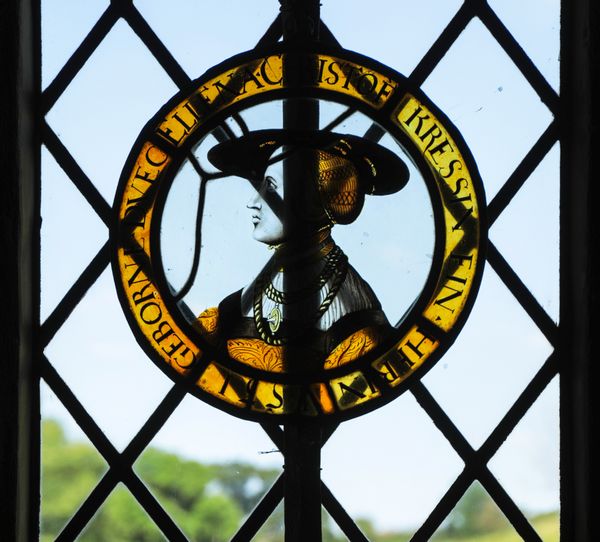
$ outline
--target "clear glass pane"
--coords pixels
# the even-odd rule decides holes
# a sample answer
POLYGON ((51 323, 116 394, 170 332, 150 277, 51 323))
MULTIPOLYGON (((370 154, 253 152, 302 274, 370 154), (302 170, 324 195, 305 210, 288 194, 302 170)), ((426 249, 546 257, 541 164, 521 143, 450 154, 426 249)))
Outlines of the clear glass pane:
POLYGON ((280 542, 284 536, 284 506, 282 501, 278 506, 252 539, 252 542, 280 542))
POLYGON ((490 238, 541 305, 556 323, 559 317, 559 289, 560 181, 560 150, 557 144, 540 164, 491 228, 490 238))
POLYGON ((113 280, 108 269, 100 277, 58 332, 46 349, 46 355, 65 381, 115 446, 122 451, 169 390, 171 383, 140 349, 132 334, 116 297, 113 280))
POLYGON ((42 180, 41 215, 42 219, 41 236, 41 299, 40 316, 42 321, 50 314, 108 238, 108 228, 99 218, 93 209, 58 165, 50 153, 43 146, 41 160, 42 180))
POLYGON ((127 156, 141 129, 163 104, 176 92, 177 88, 132 30, 123 20, 119 20, 89 59, 45 118, 106 200, 112 204, 116 187, 127 156))
POLYGON ((148 448, 135 463, 135 471, 149 488, 160 503, 186 536, 191 540, 210 540, 216 542, 227 542, 236 531, 244 515, 253 504, 255 493, 263 489, 275 474, 270 470, 262 470, 247 464, 235 463, 206 464, 154 448, 148 448))
POLYGON ((41 449, 41 514, 40 541, 47 542, 54 540, 99 481, 108 468, 107 464, 48 386, 42 382, 41 387, 42 436, 41 449))
POLYGON ((330 0, 322 2, 322 18, 344 48, 356 51, 372 57, 404 74, 409 75, 459 9, 461 2, 457 0, 431 0, 425 3, 413 2, 400 2, 396 0, 380 0, 376 2, 365 2, 361 0, 330 0))
POLYGON ((341 530, 337 525, 331 516, 323 506, 322 511, 321 517, 322 523, 322 534, 323 542, 348 542, 349 539, 345 536, 341 530))
POLYGON ((258 424, 242 420, 220 411, 192 396, 187 396, 152 440, 151 447, 179 454, 185 458, 208 464, 221 462, 236 463, 252 463, 261 468, 268 469, 282 469, 283 457, 269 438, 258 424))
POLYGON ((488 264, 485 270, 478 296, 469 319, 455 342, 443 358, 425 377, 423 381, 454 422, 475 448, 479 447, 485 440, 552 352, 552 348, 538 329, 488 264))
POLYGON ((258 425, 240 420, 216 410, 193 397, 187 397, 157 434, 150 446, 135 463, 134 469, 181 528, 193 540, 205 540, 211 532, 206 529, 211 528, 215 536, 223 536, 223 540, 228 540, 282 472, 282 455, 258 425))
POLYGON ((503 0, 488 0, 489 4, 533 61, 542 74, 555 89, 559 91, 559 63, 560 41, 560 0, 529 0, 519 5, 518 9, 510 2, 503 0))
POLYGON ((388 532, 414 532, 427 517, 461 471, 464 465, 444 437, 410 394, 405 394, 390 404, 370 414, 342 424, 325 445, 322 455, 322 478, 332 492, 352 517, 372 526, 373 531, 380 534, 388 532))
POLYGON ((42 36, 42 88, 46 87, 54 78, 109 5, 109 0, 87 0, 83 2, 76 0, 41 0, 42 36), (65 24, 67 18, 69 23, 65 24))
POLYGON ((77 539, 81 542, 104 542, 109 540, 124 541, 142 540, 146 542, 162 542, 167 540, 155 524, 124 485, 118 484, 77 539))
POLYGON ((492 541, 496 540, 504 542, 518 542, 522 540, 493 500, 479 482, 474 482, 458 502, 446 521, 434 535, 431 540, 438 542, 446 542, 457 539, 462 540, 492 541))
POLYGON ((245 0, 229 0, 225 3, 175 1, 169 2, 169 9, 165 9, 165 3, 160 0, 135 0, 135 5, 190 78, 197 78, 210 68, 235 54, 252 49, 270 25, 277 15, 279 6, 270 2, 249 2, 245 0))
POLYGON ((481 22, 477 19, 471 22, 459 37, 425 83, 423 89, 459 129, 475 158, 486 190, 486 198, 490 201, 550 123, 552 116, 517 68, 481 22))
POLYGON ((339 131, 338 125, 340 116, 346 114, 350 109, 348 106, 332 102, 328 102, 326 105, 322 105, 319 110, 319 125, 322 130, 331 125, 337 126, 332 131, 339 131))
POLYGON ((560 499, 559 484, 559 380, 557 376, 544 391, 516 427, 496 454, 489 463, 490 469, 508 493, 527 515, 543 540, 558 540, 560 499))
POLYGON ((246 109, 239 113, 242 118, 252 130, 269 129, 273 129, 282 128, 283 124, 283 117, 282 102, 280 101, 262 103, 246 109))

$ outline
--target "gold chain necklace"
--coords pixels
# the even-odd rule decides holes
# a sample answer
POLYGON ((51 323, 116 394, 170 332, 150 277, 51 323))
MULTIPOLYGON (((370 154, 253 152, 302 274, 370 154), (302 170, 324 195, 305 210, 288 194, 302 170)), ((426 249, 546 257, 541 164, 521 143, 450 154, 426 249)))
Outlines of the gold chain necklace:
POLYGON ((323 287, 331 278, 338 268, 341 261, 345 256, 340 248, 337 246, 329 252, 325 258, 325 263, 319 275, 315 280, 313 284, 307 287, 298 290, 294 292, 284 292, 276 288, 270 280, 264 290, 264 294, 273 301, 280 304, 288 304, 296 302, 304 298, 308 295, 317 291, 323 287))
POLYGON ((306 297, 306 295, 318 291, 332 278, 332 284, 317 310, 315 315, 307 327, 320 319, 330 306, 347 274, 348 264, 348 258, 337 245, 328 255, 323 269, 312 286, 290 294, 278 290, 273 286, 268 278, 268 273, 264 273, 259 276, 254 287, 254 293, 253 314, 257 331, 261 339, 269 345, 285 345, 291 337, 278 337, 274 335, 278 330, 283 320, 283 316, 279 304, 289 304, 306 297), (263 293, 278 304, 270 312, 267 318, 269 326, 265 326, 263 315, 263 293))

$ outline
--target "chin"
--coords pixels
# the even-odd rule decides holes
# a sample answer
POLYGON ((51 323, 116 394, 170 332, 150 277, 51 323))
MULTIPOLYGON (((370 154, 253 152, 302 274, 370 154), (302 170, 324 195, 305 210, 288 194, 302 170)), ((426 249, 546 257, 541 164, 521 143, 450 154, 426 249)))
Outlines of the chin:
POLYGON ((258 241, 265 244, 271 245, 275 245, 279 244, 283 242, 283 235, 275 235, 260 231, 255 230, 253 233, 253 238, 258 241))

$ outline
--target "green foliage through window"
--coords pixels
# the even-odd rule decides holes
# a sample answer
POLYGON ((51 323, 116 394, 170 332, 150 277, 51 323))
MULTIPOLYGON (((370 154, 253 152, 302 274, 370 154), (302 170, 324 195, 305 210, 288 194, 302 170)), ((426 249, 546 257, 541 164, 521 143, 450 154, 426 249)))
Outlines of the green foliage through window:
MULTIPOLYGON (((236 531, 242 521, 278 476, 279 470, 262 468, 246 463, 204 464, 153 448, 148 448, 134 465, 137 473, 191 541, 198 542, 227 542, 236 531)), ((90 444, 68 440, 61 427, 55 420, 44 420, 42 430, 42 542, 52 542, 107 469, 106 463, 90 444)), ((518 542, 520 539, 480 484, 474 484, 461 499, 443 527, 434 538, 437 542, 518 542)), ((156 542, 166 540, 125 486, 119 485, 111 494, 79 538, 80 542, 156 542)), ((358 524, 371 542, 409 542, 412 533, 384 532, 367 519, 360 519, 358 524)), ((279 506, 255 538, 255 542, 281 542, 283 535, 283 507, 279 506)), ((532 518, 532 524, 545 542, 558 542, 558 512, 532 518)), ((342 542, 347 539, 333 525, 328 516, 323 517, 323 542, 342 542)))

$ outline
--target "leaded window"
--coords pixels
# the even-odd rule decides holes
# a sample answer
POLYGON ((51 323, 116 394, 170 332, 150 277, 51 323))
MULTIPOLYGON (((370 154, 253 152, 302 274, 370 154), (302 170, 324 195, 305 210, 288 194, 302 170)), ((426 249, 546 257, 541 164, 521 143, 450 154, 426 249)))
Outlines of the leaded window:
MULTIPOLYGON (((476 161, 485 189, 489 238, 481 287, 470 316, 452 347, 421 381, 412 381, 407 392, 385 407, 354 420, 321 426, 321 482, 308 488, 323 502, 324 525, 333 525, 333 535, 353 540, 377 539, 385 530, 409 533, 415 541, 451 533, 474 494, 508 530, 526 540, 558 540, 558 515, 542 525, 535 518, 540 511, 558 511, 559 374, 569 346, 561 320, 573 310, 559 291, 561 164, 561 137, 572 143, 556 119, 567 108, 559 100, 560 3, 536 1, 516 8, 503 1, 437 2, 428 6, 383 1, 342 3, 330 0, 320 8, 320 41, 334 52, 339 46, 370 56, 403 74, 438 106, 462 134, 476 161), (372 517, 373 533, 359 520, 372 517)), ((160 447, 203 461, 258 461, 280 473, 263 495, 252 493, 246 517, 236 527, 232 540, 260 540, 262 527, 284 499, 293 502, 283 469, 284 432, 279 425, 235 420, 188 395, 186 387, 173 383, 144 356, 125 321, 110 273, 112 206, 121 170, 140 130, 162 105, 210 67, 239 52, 279 42, 283 33, 279 2, 178 5, 124 1, 75 3, 68 8, 45 0, 41 4, 40 138, 41 293, 35 359, 40 378, 42 420, 60 419, 68 440, 87 443, 94 474, 59 526, 42 523, 41 533, 65 541, 89 535, 111 501, 136 509, 144 528, 169 540, 195 539, 182 512, 174 509, 151 479, 152 454, 160 447)), ((265 258, 252 249, 224 250, 221 234, 243 228, 243 201, 252 195, 242 183, 225 188, 202 184, 206 165, 199 157, 180 170, 178 205, 165 206, 173 232, 165 228, 165 239, 183 244, 162 257, 165 268, 185 257, 191 269, 197 264, 184 239, 194 231, 195 210, 204 197, 203 250, 198 266, 210 295, 198 294, 198 310, 242 283, 244 267, 265 258), (237 209, 221 212, 232 200, 237 209)), ((432 224, 421 193, 412 199, 371 210, 372 216, 341 237, 356 261, 369 270, 384 306, 401 306, 402 284, 419 288, 431 259, 432 224), (382 266, 402 270, 391 277, 371 264, 384 253, 382 266), (403 229, 403 224, 412 224, 424 239, 403 229), (394 236, 386 234, 395 220, 394 236)), ((352 106, 322 100, 319 125, 362 135, 382 128, 352 106)), ((274 102, 243 110, 209 136, 230 139, 263 127, 281 105, 274 102)), ((43 497, 58 481, 41 469, 42 519, 47 505, 43 497)), ((42 466, 52 452, 46 445, 65 436, 49 431, 42 442, 42 466)), ((187 273, 171 279, 185 288, 187 273)))

